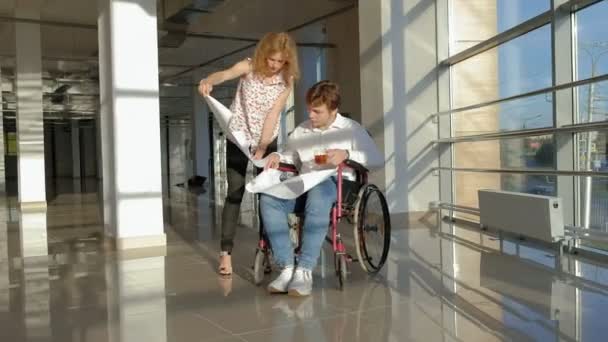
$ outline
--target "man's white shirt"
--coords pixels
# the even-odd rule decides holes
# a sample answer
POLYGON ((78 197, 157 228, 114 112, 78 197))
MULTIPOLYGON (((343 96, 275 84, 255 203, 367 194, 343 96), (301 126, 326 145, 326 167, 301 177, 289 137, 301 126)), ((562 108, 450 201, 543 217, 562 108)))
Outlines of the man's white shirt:
MULTIPOLYGON (((383 166, 384 162, 383 155, 379 152, 375 143, 366 130, 356 122, 337 113, 335 120, 327 129, 323 130, 313 127, 309 119, 297 127, 291 134, 283 151, 279 153, 282 162, 294 164, 299 168, 301 174, 334 167, 328 164, 322 167, 316 164, 314 158, 315 152, 320 150, 339 149, 348 151, 350 159, 359 163, 369 169, 377 168, 383 166)), ((350 171, 345 170, 344 176, 350 179, 354 179, 354 174, 350 171)))

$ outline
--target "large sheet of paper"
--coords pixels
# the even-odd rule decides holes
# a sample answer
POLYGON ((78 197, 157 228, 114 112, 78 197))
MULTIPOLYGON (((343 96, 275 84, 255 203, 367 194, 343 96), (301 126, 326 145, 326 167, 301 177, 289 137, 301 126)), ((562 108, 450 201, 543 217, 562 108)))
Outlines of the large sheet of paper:
MULTIPOLYGON (((329 169, 317 170, 285 179, 285 174, 278 170, 272 168, 261 173, 254 179, 246 185, 246 189, 250 192, 255 193, 265 193, 279 198, 288 199, 295 199, 309 190, 313 187, 332 176, 336 175, 338 169, 329 169)), ((251 142, 247 138, 243 132, 232 132, 229 128, 229 124, 233 114, 230 110, 217 100, 210 96, 206 96, 205 99, 224 133, 226 134, 227 138, 234 142, 239 148, 256 167, 264 167, 266 163, 266 158, 261 160, 253 160, 250 151, 251 142)))
POLYGON ((296 176, 284 180, 284 172, 274 169, 268 169, 261 173, 254 179, 246 185, 247 191, 254 193, 263 193, 284 199, 295 199, 323 181, 337 174, 337 169, 328 169, 310 172, 296 176))
POLYGON ((250 150, 251 143, 243 132, 232 132, 229 128, 229 124, 233 114, 230 110, 217 100, 210 96, 205 96, 204 98, 213 113, 221 128, 226 135, 228 139, 235 143, 250 161, 251 160, 256 167, 264 167, 267 159, 255 160, 253 159, 250 150))

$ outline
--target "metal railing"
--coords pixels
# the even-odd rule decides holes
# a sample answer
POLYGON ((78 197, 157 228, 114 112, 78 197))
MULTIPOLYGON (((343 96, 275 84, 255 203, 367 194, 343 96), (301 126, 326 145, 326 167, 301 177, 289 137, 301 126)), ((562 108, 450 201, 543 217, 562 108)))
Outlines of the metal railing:
MULTIPOLYGON (((608 242, 608 232, 603 231, 594 229, 589 229, 582 227, 570 225, 565 225, 564 228, 567 234, 577 239, 592 241, 597 241, 608 242)), ((437 205, 438 208, 455 212, 470 214, 477 216, 481 215, 480 214, 480 210, 478 208, 463 206, 442 202, 437 205)))
POLYGON ((565 83, 559 85, 543 88, 525 93, 488 101, 473 105, 458 108, 439 112, 432 114, 431 117, 437 117, 481 108, 496 104, 534 96, 568 89, 593 83, 596 83, 608 80, 608 73, 603 75, 597 76, 581 80, 565 83))
POLYGON ((468 168, 446 167, 436 167, 431 170, 442 171, 471 172, 474 173, 489 173, 512 174, 539 175, 568 176, 593 177, 608 177, 608 172, 594 171, 573 171, 551 170, 511 169, 503 169, 481 168, 468 168))

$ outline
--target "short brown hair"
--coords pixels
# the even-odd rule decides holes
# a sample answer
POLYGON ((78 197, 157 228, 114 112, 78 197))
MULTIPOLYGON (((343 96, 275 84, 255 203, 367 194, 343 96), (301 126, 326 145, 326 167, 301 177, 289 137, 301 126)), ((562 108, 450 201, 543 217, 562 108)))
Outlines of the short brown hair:
POLYGON ((335 110, 340 106, 341 100, 338 84, 327 80, 324 80, 317 83, 310 88, 307 92, 306 97, 306 101, 307 105, 316 107, 325 104, 329 110, 335 110))

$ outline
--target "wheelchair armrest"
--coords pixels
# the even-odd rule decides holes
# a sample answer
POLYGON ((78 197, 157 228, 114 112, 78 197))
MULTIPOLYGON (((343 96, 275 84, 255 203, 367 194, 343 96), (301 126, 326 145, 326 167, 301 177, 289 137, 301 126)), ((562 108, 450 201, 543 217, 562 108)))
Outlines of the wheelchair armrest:
POLYGON ((358 173, 365 174, 369 173, 369 171, 366 167, 359 163, 353 160, 348 159, 343 162, 343 165, 352 169, 356 172, 358 173))
POLYGON ((299 172, 296 166, 292 164, 284 163, 280 162, 279 165, 278 170, 284 172, 289 172, 293 173, 298 174, 299 172))

